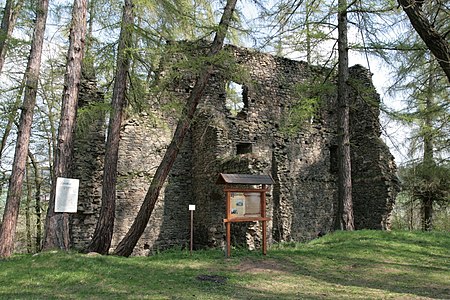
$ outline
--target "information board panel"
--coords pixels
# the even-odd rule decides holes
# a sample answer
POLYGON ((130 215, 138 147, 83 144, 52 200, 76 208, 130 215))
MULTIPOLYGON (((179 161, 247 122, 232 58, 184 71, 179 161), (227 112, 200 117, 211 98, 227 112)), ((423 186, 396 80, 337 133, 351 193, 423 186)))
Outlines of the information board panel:
POLYGON ((230 197, 230 218, 249 217, 261 217, 261 192, 231 192, 230 197))
POLYGON ((71 213, 77 213, 77 207, 79 184, 79 180, 77 179, 66 178, 58 177, 56 184, 55 207, 55 212, 60 213, 64 212, 71 213))

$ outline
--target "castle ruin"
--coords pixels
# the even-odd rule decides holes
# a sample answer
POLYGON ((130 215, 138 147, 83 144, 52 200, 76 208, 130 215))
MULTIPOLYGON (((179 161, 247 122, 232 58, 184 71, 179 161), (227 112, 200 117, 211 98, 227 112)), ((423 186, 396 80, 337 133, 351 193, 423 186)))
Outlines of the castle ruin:
MULTIPOLYGON (((324 71, 305 63, 228 45, 227 50, 247 76, 235 76, 216 70, 210 80, 200 104, 193 124, 164 187, 145 231, 135 248, 133 255, 147 255, 155 250, 188 245, 190 234, 188 204, 195 204, 194 225, 195 247, 223 247, 225 239, 225 194, 222 186, 215 184, 219 173, 270 174, 275 182, 267 196, 267 211, 270 218, 268 233, 269 243, 288 241, 306 241, 333 230, 337 206, 337 161, 336 90, 330 89, 319 93, 321 103, 315 115, 293 130, 289 130, 291 112, 306 97, 298 88, 298 84, 308 84, 309 79, 320 76, 324 71), (242 88, 238 95, 239 103, 229 103, 226 87, 231 81, 242 88)), ((380 137, 379 110, 380 101, 367 70, 358 65, 350 68, 350 78, 355 83, 351 92, 351 148, 355 229, 388 229, 390 215, 399 186, 393 157, 380 137)), ((130 116, 123 122, 119 155, 116 217, 112 248, 118 243, 131 225, 141 205, 153 175, 172 137, 174 121, 170 114, 156 110, 152 113, 142 113, 130 116)), ((71 237, 74 248, 85 248, 93 233, 100 208, 102 163, 104 132, 99 126, 79 140, 76 147, 75 177, 80 179, 80 194, 78 212, 71 219, 71 237)), ((233 243, 253 248, 260 247, 260 231, 257 223, 241 223, 232 225, 233 243)), ((173 85, 172 95, 180 99, 186 98, 192 86, 190 80, 181 80, 173 85)), ((81 98, 101 98, 92 87, 84 86, 81 98)))

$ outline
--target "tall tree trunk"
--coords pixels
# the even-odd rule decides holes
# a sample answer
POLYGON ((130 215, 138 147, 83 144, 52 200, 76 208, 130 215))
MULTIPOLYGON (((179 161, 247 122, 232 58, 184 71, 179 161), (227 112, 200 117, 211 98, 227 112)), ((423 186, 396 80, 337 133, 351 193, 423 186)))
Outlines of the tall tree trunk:
POLYGON ((56 178, 61 177, 70 177, 70 171, 73 149, 73 139, 75 127, 79 87, 81 78, 81 69, 84 47, 86 31, 86 22, 87 4, 86 0, 74 0, 72 15, 72 21, 69 39, 70 41, 68 53, 65 80, 62 101, 61 115, 59 127, 57 148, 55 152, 54 163, 54 179, 52 185, 48 210, 45 225, 45 234, 43 244, 43 250, 57 249, 69 250, 69 234, 68 213, 54 213, 55 205, 56 178))
MULTIPOLYGON (((433 79, 434 77, 431 71, 427 82, 427 90, 425 102, 424 121, 423 127, 421 131, 424 133, 423 140, 424 144, 423 149, 423 164, 430 170, 435 167, 434 154, 434 144, 433 121, 433 105, 434 100, 433 93, 435 82, 433 79)), ((435 199, 433 199, 433 195, 429 193, 425 193, 427 194, 421 199, 422 203, 421 214, 422 212, 422 230, 427 231, 433 230, 432 229, 433 203, 435 199)), ((432 70, 434 63, 433 58, 430 63, 430 70, 432 70)))
POLYGON ((34 204, 36 220, 35 224, 36 228, 35 248, 35 252, 39 252, 41 248, 42 229, 41 216, 41 194, 42 178, 40 169, 39 164, 36 160, 33 154, 29 150, 28 155, 33 169, 35 188, 35 206, 34 204))
POLYGON ((0 29, 0 73, 1 73, 5 61, 7 50, 7 44, 12 34, 17 18, 18 13, 22 6, 24 0, 20 0, 16 3, 14 3, 14 0, 6 0, 5 6, 0 29))
POLYGON ((338 51, 339 55, 338 60, 338 99, 337 103, 338 121, 338 212, 336 219, 335 228, 345 230, 354 230, 352 191, 351 165, 350 148, 349 117, 349 93, 348 80, 349 76, 348 63, 347 19, 347 0, 338 0, 338 51))
POLYGON ((30 183, 32 182, 31 175, 31 171, 30 162, 28 161, 26 165, 26 185, 27 189, 26 200, 25 210, 26 232, 26 237, 27 253, 32 253, 32 238, 31 217, 31 211, 30 213, 31 205, 32 193, 33 185, 30 183))
MULTIPOLYGON (((211 65, 207 63, 196 82, 184 108, 182 115, 178 123, 173 137, 166 151, 162 161, 158 167, 137 216, 128 232, 116 248, 114 254, 122 256, 130 256, 139 239, 144 231, 152 213, 159 195, 159 193, 174 163, 185 136, 191 124, 196 109, 213 70, 211 65)), ((215 37, 208 54, 210 56, 214 56, 222 49, 225 37, 234 12, 237 0, 227 0, 215 37)))
POLYGON ((447 77, 450 83, 450 45, 444 36, 449 34, 448 32, 444 33, 446 35, 441 35, 436 30, 432 23, 429 22, 422 8, 423 1, 407 0, 398 0, 398 2, 403 8, 416 32, 417 32, 428 48, 436 58, 447 77))
POLYGON ((46 22, 48 9, 48 0, 39 0, 36 12, 36 19, 35 26, 29 59, 26 71, 26 83, 24 99, 19 125, 15 152, 6 203, 0 235, 0 257, 8 257, 13 253, 14 247, 14 241, 19 210, 26 163, 31 132, 31 128, 33 117, 33 113, 36 101, 36 97, 44 36, 46 22))
POLYGON ((115 215, 116 191, 118 154, 123 111, 126 101, 127 76, 130 66, 130 58, 128 51, 132 45, 133 8, 133 4, 131 0, 125 0, 125 4, 123 11, 121 30, 118 49, 117 68, 112 99, 112 110, 110 118, 106 147, 103 177, 102 198, 102 204, 100 214, 92 240, 86 250, 97 252, 103 254, 107 254, 111 244, 113 232, 115 215))

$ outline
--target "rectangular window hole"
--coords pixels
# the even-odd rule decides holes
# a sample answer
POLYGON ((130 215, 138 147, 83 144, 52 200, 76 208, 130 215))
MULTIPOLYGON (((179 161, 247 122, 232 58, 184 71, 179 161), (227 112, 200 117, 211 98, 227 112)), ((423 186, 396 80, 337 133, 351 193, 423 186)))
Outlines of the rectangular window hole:
POLYGON ((252 153, 252 143, 244 142, 246 143, 242 142, 236 144, 236 154, 245 154, 252 153))

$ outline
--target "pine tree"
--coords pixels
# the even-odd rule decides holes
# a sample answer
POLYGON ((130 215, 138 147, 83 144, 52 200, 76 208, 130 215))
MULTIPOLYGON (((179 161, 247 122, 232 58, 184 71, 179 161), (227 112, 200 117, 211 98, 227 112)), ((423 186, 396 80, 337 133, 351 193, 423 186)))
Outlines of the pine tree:
POLYGON ((446 75, 449 82, 450 82, 450 49, 448 29, 448 25, 449 12, 448 7, 443 3, 439 5, 440 14, 446 14, 444 21, 447 25, 447 26, 440 26, 440 24, 436 22, 438 14, 427 15, 424 9, 425 1, 403 0, 398 0, 399 4, 402 6, 412 25, 427 46, 428 48, 435 57, 446 75))
POLYGON ((62 101, 61 117, 59 126, 58 139, 58 144, 55 152, 54 163, 54 175, 45 225, 45 235, 43 243, 43 250, 56 249, 69 250, 69 236, 68 213, 55 213, 56 177, 70 177, 70 171, 73 148, 73 137, 75 128, 78 93, 81 77, 81 66, 84 48, 86 29, 86 22, 87 4, 86 0, 75 0, 73 6, 72 17, 72 21, 70 33, 70 42, 67 60, 65 80, 62 101))
POLYGON ((117 167, 120 133, 124 109, 126 101, 127 79, 130 66, 130 52, 132 40, 132 33, 134 20, 133 13, 133 4, 131 0, 125 0, 125 4, 123 9, 122 24, 119 41, 117 66, 112 99, 112 109, 110 119, 107 139, 103 177, 102 198, 102 204, 99 219, 91 242, 87 248, 87 251, 107 254, 110 247, 113 233, 115 214, 116 191, 117 175, 117 167))
POLYGON ((0 29, 0 74, 2 71, 5 60, 8 48, 8 42, 12 35, 16 22, 18 14, 23 4, 23 0, 16 1, 12 0, 6 0, 5 6, 0 29))
POLYGON ((14 249, 14 241, 18 215, 25 172, 25 167, 28 153, 28 149, 31 133, 31 129, 34 109, 36 101, 36 97, 44 36, 48 9, 48 0, 40 0, 36 12, 36 18, 32 44, 26 72, 26 83, 25 92, 19 126, 12 171, 10 181, 7 198, 0 235, 0 257, 9 257, 12 253, 14 249))
POLYGON ((337 104, 338 132, 338 198, 338 209, 336 217, 336 229, 354 230, 353 208, 352 195, 351 157, 350 152, 350 134, 349 129, 350 109, 349 88, 348 81, 349 77, 348 60, 347 16, 347 0, 339 0, 338 5, 338 96, 337 104))

